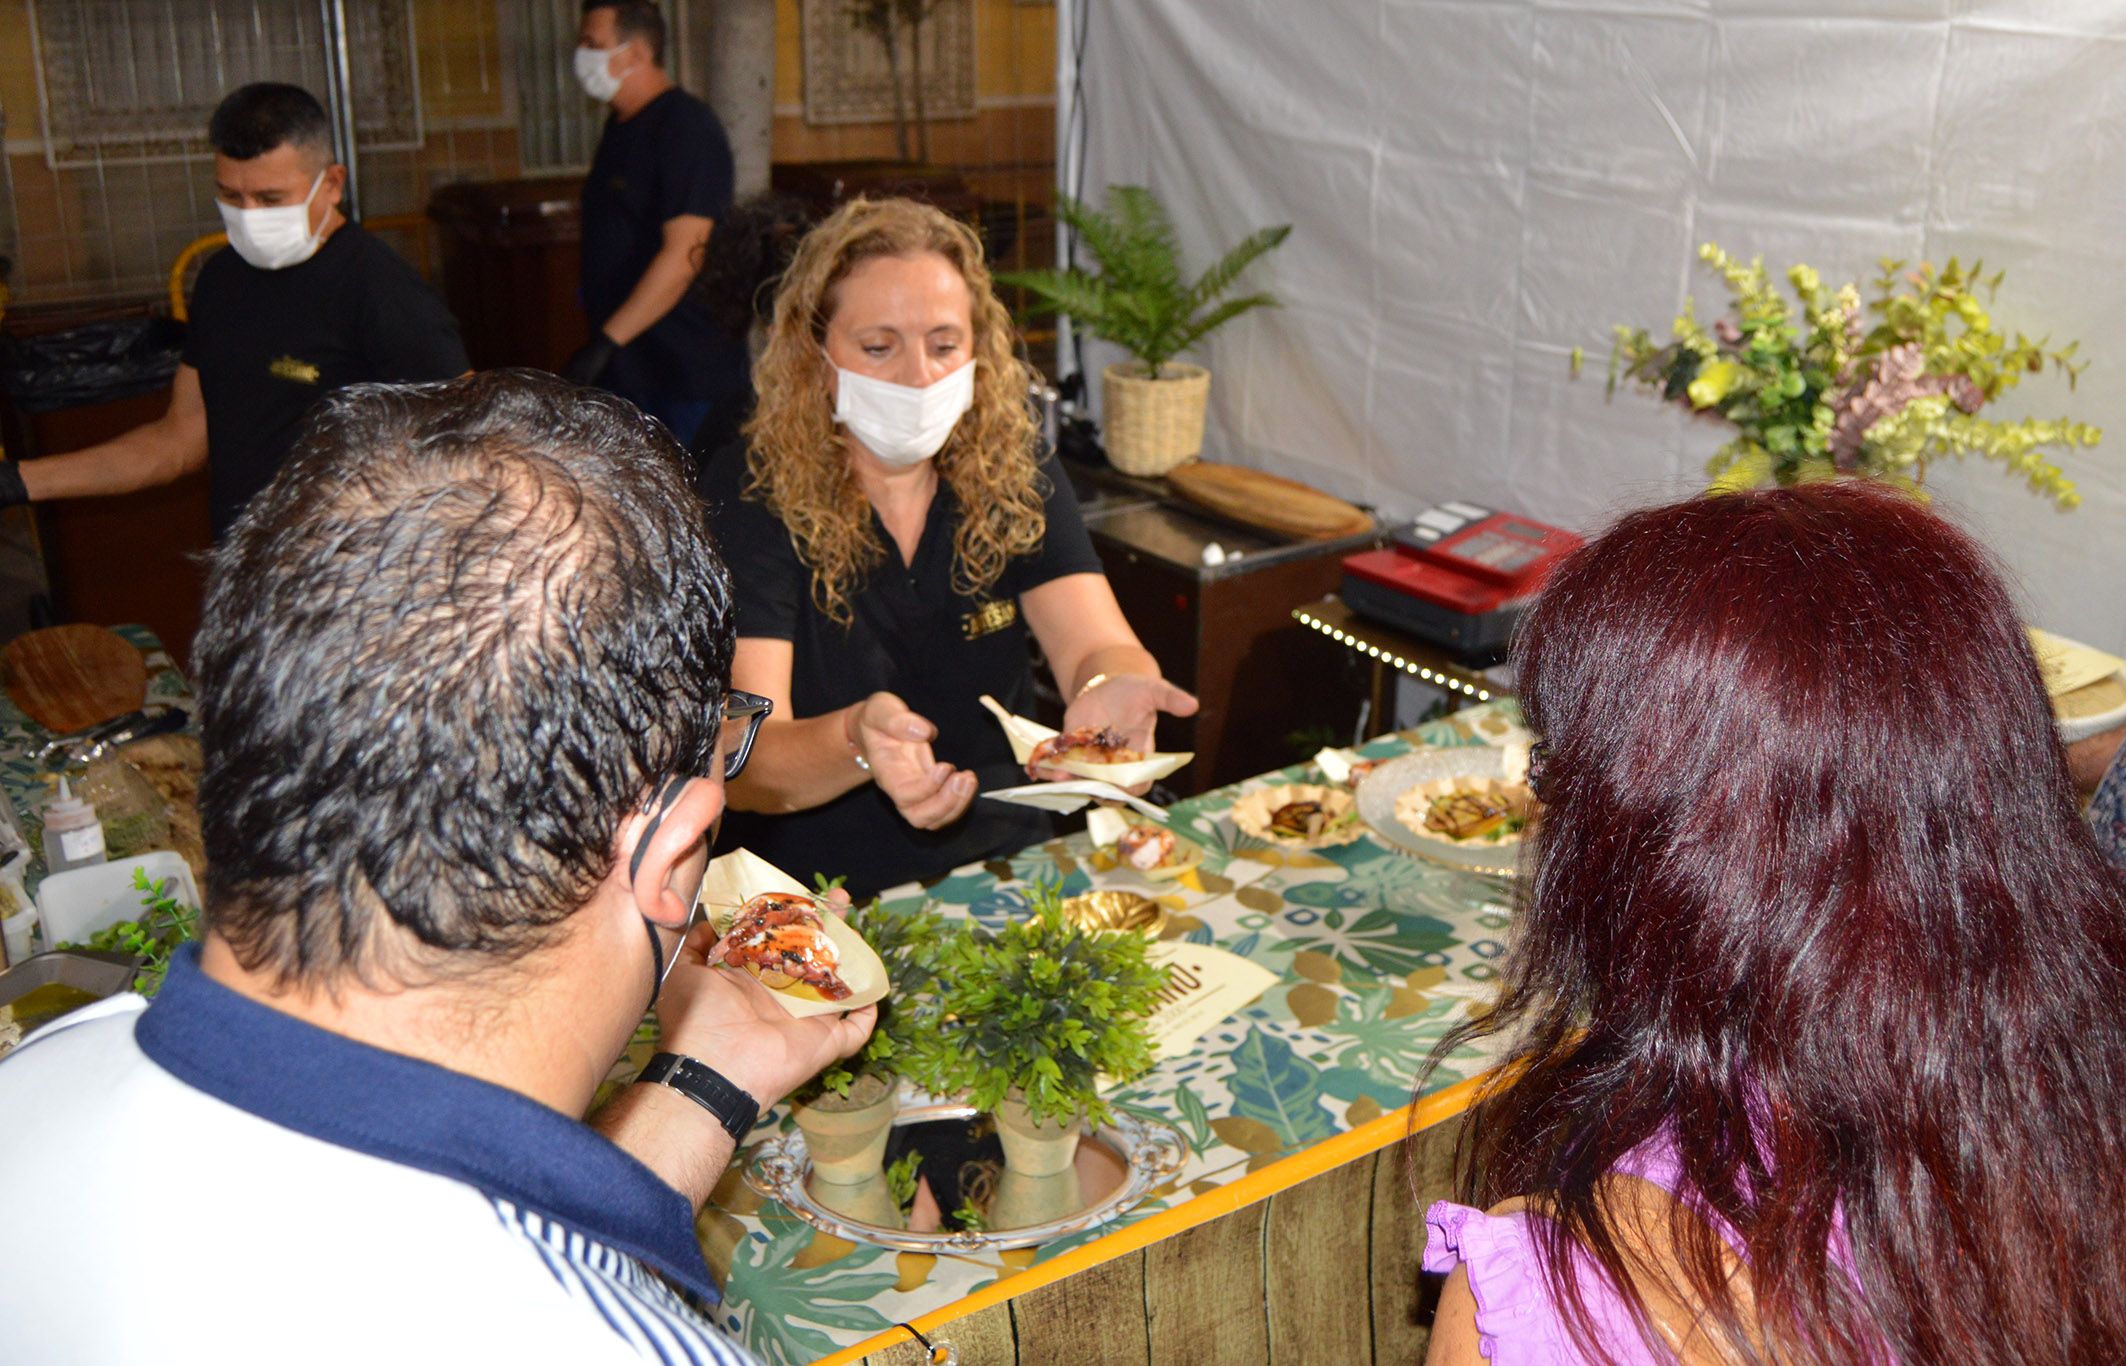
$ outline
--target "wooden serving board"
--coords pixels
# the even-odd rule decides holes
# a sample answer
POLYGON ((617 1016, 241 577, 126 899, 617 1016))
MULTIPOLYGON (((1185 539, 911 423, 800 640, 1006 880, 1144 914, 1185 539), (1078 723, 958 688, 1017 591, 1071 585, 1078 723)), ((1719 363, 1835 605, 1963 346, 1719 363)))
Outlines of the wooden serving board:
POLYGON ((30 718, 57 735, 76 732, 138 709, 144 704, 147 681, 145 661, 140 650, 110 630, 95 625, 65 625, 26 633, 0 649, 0 683, 10 700, 30 718))
POLYGON ((1300 482, 1253 469, 1200 461, 1177 467, 1165 476, 1179 496, 1225 518, 1292 538, 1319 540, 1371 531, 1375 522, 1364 510, 1300 482))

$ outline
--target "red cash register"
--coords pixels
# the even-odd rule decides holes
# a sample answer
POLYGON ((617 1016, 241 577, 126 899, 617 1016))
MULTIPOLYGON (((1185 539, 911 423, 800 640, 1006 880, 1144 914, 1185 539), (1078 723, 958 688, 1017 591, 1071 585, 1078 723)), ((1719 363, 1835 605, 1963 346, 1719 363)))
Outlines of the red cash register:
POLYGON ((1580 536, 1529 519, 1460 502, 1448 502, 1421 512, 1412 524, 1396 532, 1391 547, 1345 557, 1341 595, 1353 612, 1391 626, 1445 649, 1464 663, 1482 666, 1502 659, 1516 623, 1558 560, 1582 543, 1580 536))

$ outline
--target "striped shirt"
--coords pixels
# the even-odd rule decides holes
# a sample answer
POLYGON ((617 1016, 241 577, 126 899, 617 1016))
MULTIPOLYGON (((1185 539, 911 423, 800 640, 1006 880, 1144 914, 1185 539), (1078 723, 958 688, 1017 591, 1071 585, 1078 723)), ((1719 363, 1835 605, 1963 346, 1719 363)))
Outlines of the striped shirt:
POLYGON ((154 1004, 122 996, 66 1017, 0 1061, 0 1216, 16 1250, 0 1280, 0 1362, 391 1362, 749 1363, 755 1360, 704 1317, 719 1297, 696 1238, 690 1204, 646 1167, 585 1125, 507 1089, 322 1031, 231 992, 203 976, 190 952, 176 962, 154 1004))
POLYGON ((645 1360, 711 1366, 741 1366, 754 1360, 734 1345, 639 1261, 562 1224, 498 1198, 492 1202, 505 1227, 524 1236, 536 1248, 557 1283, 575 1300, 593 1305, 609 1328, 645 1360))

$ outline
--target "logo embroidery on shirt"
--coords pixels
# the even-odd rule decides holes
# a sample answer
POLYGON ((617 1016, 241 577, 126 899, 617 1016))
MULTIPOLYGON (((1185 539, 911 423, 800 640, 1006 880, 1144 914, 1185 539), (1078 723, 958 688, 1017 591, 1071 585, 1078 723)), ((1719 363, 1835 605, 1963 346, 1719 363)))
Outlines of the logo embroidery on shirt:
POLYGON ((315 385, 321 382, 321 372, 318 366, 284 355, 272 361, 268 369, 274 377, 291 382, 315 385))
POLYGON ((1015 599, 989 601, 961 618, 964 639, 974 640, 1007 628, 1016 623, 1019 617, 1018 605, 1015 599))

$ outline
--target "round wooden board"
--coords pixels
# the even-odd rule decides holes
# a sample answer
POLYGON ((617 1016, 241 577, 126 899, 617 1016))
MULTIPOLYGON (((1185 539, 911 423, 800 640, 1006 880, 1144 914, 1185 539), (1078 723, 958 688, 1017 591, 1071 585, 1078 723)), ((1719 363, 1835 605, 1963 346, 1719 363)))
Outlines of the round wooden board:
POLYGON ((10 700, 35 722, 56 734, 71 734, 138 709, 144 704, 147 681, 145 661, 139 649, 105 627, 73 624, 43 629, 20 636, 0 650, 0 682, 10 700))
POLYGON ((1199 461, 1179 467, 1166 475, 1169 485, 1186 500, 1245 525, 1303 539, 1327 539, 1365 532, 1374 527, 1373 519, 1358 507, 1303 483, 1249 468, 1199 461))

